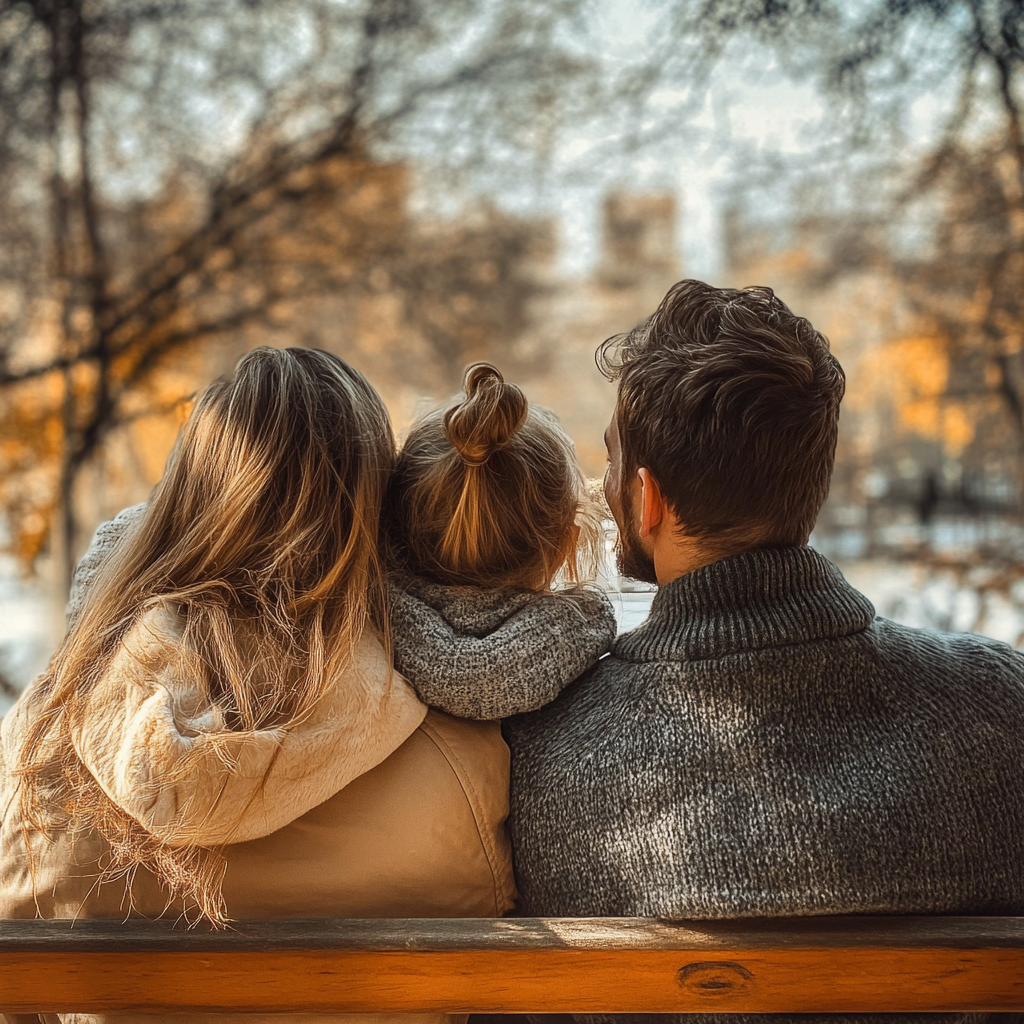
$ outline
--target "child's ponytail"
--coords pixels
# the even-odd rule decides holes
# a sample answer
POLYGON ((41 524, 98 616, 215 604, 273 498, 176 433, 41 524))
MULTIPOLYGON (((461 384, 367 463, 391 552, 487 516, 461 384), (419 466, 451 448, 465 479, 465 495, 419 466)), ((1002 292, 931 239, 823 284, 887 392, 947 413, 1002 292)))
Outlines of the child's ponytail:
POLYGON ((498 370, 490 364, 477 363, 467 369, 464 379, 465 399, 445 412, 442 419, 445 435, 464 465, 459 497, 439 543, 439 561, 459 571, 479 563, 501 545, 495 545, 485 522, 489 515, 492 495, 501 487, 491 478, 496 467, 488 466, 493 456, 508 445, 527 418, 528 403, 521 390, 514 384, 506 383, 498 370))
POLYGON ((506 382, 496 367, 486 363, 477 363, 467 369, 464 380, 465 400, 447 410, 442 419, 446 436, 468 467, 484 466, 493 453, 506 446, 527 419, 528 403, 523 393, 516 385, 506 382))

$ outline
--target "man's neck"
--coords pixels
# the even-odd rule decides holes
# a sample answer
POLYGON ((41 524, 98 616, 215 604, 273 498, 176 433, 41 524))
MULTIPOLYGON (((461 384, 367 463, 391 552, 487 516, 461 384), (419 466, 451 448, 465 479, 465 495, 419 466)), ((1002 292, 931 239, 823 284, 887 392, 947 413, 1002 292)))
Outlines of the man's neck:
POLYGON ((709 542, 703 538, 695 538, 677 531, 668 532, 654 539, 652 555, 658 584, 662 586, 705 566, 759 547, 760 539, 748 538, 709 542))

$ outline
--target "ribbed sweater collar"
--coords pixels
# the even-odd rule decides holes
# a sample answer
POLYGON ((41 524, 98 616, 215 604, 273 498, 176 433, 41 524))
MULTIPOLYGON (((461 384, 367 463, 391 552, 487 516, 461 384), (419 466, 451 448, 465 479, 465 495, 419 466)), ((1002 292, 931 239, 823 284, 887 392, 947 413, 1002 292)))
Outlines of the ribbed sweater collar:
POLYGON ((661 587, 654 599, 648 619, 641 626, 619 637, 612 652, 618 657, 635 662, 713 658, 732 653, 850 635, 866 629, 876 616, 871 602, 847 583, 836 566, 807 546, 755 550, 702 567, 661 587))
POLYGON ((480 637, 486 636, 503 624, 506 620, 537 599, 538 592, 513 588, 491 589, 480 587, 444 585, 418 577, 397 574, 392 577, 393 587, 435 610, 458 632, 480 637))

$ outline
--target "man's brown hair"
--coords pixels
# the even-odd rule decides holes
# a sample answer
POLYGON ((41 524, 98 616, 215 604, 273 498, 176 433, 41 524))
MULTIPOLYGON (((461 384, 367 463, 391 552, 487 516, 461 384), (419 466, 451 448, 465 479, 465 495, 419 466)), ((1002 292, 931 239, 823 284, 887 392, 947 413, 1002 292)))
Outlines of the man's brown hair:
POLYGON ((623 458, 623 480, 631 479, 640 467, 648 468, 687 534, 711 541, 749 540, 758 546, 806 543, 828 491, 836 447, 839 409, 846 379, 825 338, 806 319, 794 315, 770 288, 719 289, 693 279, 674 284, 648 322, 629 333, 608 339, 598 350, 596 361, 604 374, 619 385, 616 416, 623 458))

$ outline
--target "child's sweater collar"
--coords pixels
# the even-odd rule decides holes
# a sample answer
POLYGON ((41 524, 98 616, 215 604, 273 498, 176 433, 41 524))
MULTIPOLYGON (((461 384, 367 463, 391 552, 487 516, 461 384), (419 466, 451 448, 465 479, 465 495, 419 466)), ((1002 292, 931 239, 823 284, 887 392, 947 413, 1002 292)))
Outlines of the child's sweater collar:
POLYGON ((512 616, 538 598, 537 592, 514 588, 492 590, 477 587, 441 585, 419 577, 395 576, 392 580, 392 585, 438 612, 457 633, 480 637, 490 634, 512 616))

